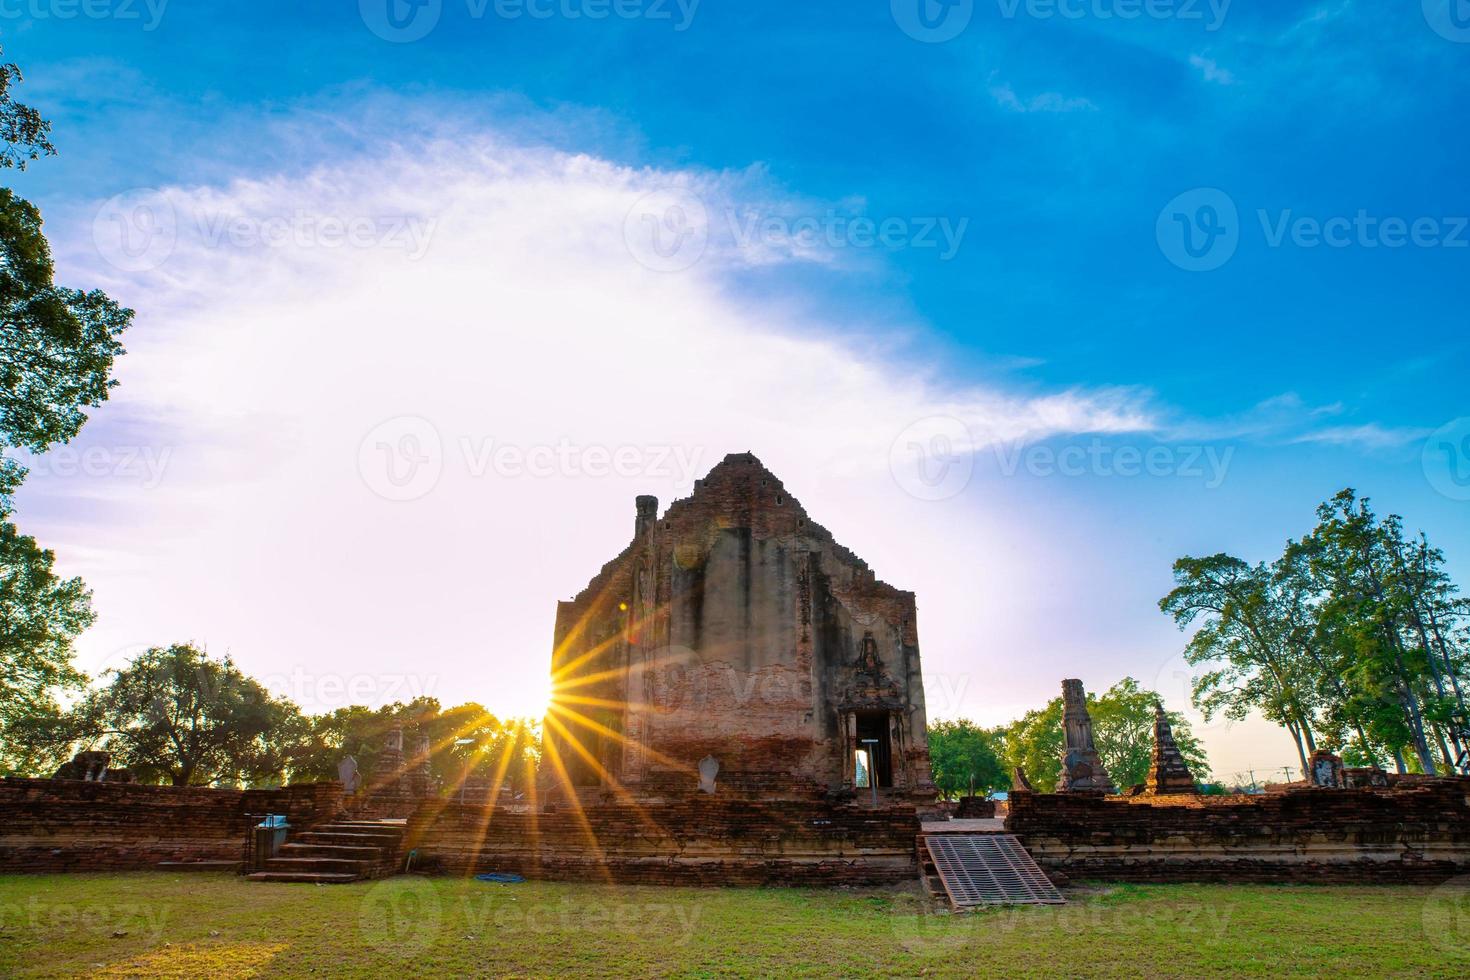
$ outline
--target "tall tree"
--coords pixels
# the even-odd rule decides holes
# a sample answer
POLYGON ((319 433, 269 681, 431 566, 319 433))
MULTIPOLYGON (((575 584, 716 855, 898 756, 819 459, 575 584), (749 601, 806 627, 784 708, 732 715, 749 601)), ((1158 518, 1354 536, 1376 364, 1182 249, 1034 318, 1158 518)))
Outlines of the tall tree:
POLYGON ((1285 612, 1297 599, 1288 593, 1292 585, 1263 564, 1252 565, 1224 553, 1203 558, 1183 557, 1173 564, 1176 587, 1160 601, 1160 607, 1183 629, 1200 624, 1184 650, 1189 664, 1206 668, 1194 681, 1193 700, 1209 719, 1218 714, 1241 721, 1254 709, 1287 728, 1294 739, 1303 773, 1309 753, 1315 749, 1313 676, 1288 632, 1285 612))
POLYGON ((143 782, 168 782, 174 785, 253 784, 280 780, 293 750, 305 734, 305 725, 294 703, 274 697, 257 682, 239 671, 229 659, 215 660, 188 644, 146 650, 125 667, 112 673, 104 687, 92 691, 72 712, 78 741, 101 746, 114 753, 115 763, 127 767, 143 782))
MULTIPOLYGON (((56 715, 55 689, 81 684, 81 675, 70 666, 72 640, 92 622, 89 593, 78 579, 61 579, 52 572, 53 556, 8 522, 13 493, 27 471, 9 452, 20 448, 37 454, 76 435, 86 420, 85 409, 102 403, 115 382, 110 377, 115 358, 124 352, 119 337, 134 315, 99 291, 85 292, 55 285, 53 260, 36 207, 0 187, 0 743, 15 744, 14 726, 21 717, 56 715)), ((14 100, 11 89, 22 77, 15 64, 0 65, 0 167, 24 168, 27 162, 56 151, 49 140, 50 124, 35 110, 14 100)))
POLYGON ((0 521, 0 772, 29 772, 52 761, 49 752, 38 755, 34 738, 22 738, 20 726, 29 718, 57 720, 60 710, 54 693, 59 689, 79 687, 85 679, 72 665, 72 640, 94 621, 89 593, 79 578, 63 579, 53 572, 53 554, 38 547, 32 538, 21 535, 12 523, 0 521))

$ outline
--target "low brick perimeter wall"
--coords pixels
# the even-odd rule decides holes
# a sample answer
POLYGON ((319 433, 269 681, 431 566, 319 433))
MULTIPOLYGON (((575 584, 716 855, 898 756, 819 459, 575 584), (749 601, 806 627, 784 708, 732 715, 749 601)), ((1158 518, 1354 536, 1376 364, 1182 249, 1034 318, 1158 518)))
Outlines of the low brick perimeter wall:
POLYGON ((920 823, 912 806, 871 809, 794 801, 751 801, 703 797, 667 801, 645 809, 626 804, 587 806, 580 812, 569 806, 535 814, 440 802, 421 805, 410 821, 404 847, 416 849, 422 870, 464 874, 498 871, 550 879, 696 885, 794 885, 881 884, 915 880, 917 873, 915 842, 920 823))
POLYGON ((283 813, 295 828, 331 818, 341 806, 342 791, 339 783, 314 783, 267 790, 237 790, 8 777, 0 780, 0 872, 103 871, 149 869, 164 861, 241 861, 249 814, 283 813))
POLYGON ((1391 789, 1305 789, 1265 796, 1142 801, 1063 794, 1012 793, 1006 827, 1021 840, 1043 869, 1063 872, 1070 877, 1155 882, 1191 881, 1364 883, 1439 882, 1470 871, 1470 778, 1406 781, 1391 789))

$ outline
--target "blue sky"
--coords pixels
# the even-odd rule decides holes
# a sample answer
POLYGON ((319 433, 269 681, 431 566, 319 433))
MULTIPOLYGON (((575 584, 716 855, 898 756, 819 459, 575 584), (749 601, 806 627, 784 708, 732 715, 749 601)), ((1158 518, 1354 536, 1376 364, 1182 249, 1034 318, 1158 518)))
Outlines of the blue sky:
MULTIPOLYGON (((443 0, 425 37, 397 44, 376 34, 389 1, 154 3, 96 0, 98 16, 68 16, 67 0, 27 0, 0 13, 0 41, 28 75, 20 94, 52 119, 60 155, 11 178, 44 211, 66 282, 101 285, 140 312, 119 396, 83 434, 101 445, 166 447, 187 461, 246 438, 226 421, 316 412, 246 395, 206 425, 182 354, 231 335, 229 355, 269 365, 268 332, 228 334, 217 299, 232 289, 230 317, 266 316, 302 272, 276 249, 262 268, 183 248, 159 269, 119 270, 99 261, 93 224, 113 194, 167 192, 174 210, 279 192, 314 210, 313 193, 419 213, 435 182, 459 187, 477 169, 453 149, 489 137, 523 173, 567 175, 543 149, 621 168, 598 188, 641 181, 697 188, 711 215, 711 255, 688 277, 657 278, 647 302, 744 319, 813 354, 788 380, 813 392, 796 418, 760 385, 705 390, 709 417, 730 430, 728 445, 677 411, 660 427, 656 401, 639 418, 639 440, 699 444, 711 466, 724 451, 755 450, 812 511, 892 582, 919 591, 927 666, 985 675, 949 710, 999 721, 1077 675, 1102 686, 1129 672, 1150 683, 1182 642, 1156 609, 1174 555, 1223 550, 1263 559, 1309 527, 1314 503, 1352 484, 1447 548, 1463 582, 1470 564, 1467 506, 1423 458, 1425 437, 1470 413, 1465 395, 1470 137, 1465 125, 1470 13, 1445 2, 1385 4, 1350 0, 1159 4, 1169 16, 1127 18, 1128 1, 924 3, 944 41, 916 40, 911 2, 625 2, 629 17, 588 18, 597 0, 498 6, 443 0), (924 510, 862 503, 863 443, 819 403, 830 357, 854 358, 831 404, 863 403, 847 386, 920 391, 913 403, 1046 446, 1167 447, 1177 471, 1189 451, 1229 454, 1224 477, 1126 477, 1093 467, 1075 476, 1006 468, 982 437, 965 487, 924 510), (837 243, 741 242, 735 214, 826 221, 837 243), (913 526, 930 528, 952 574, 935 578, 904 540, 913 526), (866 244, 856 218, 897 222, 891 247, 866 244), (1385 245, 1385 218, 1418 228, 1421 244, 1385 245), (1312 223, 1336 220, 1338 244, 1313 244, 1312 223), (1213 245, 1193 272, 1182 234, 1213 245), (953 247, 929 246, 924 229, 949 228, 953 247), (1224 238, 1205 237, 1224 202, 1224 238)), ((104 619, 88 655, 99 662, 126 645, 192 637, 277 673, 314 657, 287 630, 247 632, 234 621, 123 600, 157 591, 157 562, 98 522, 154 527, 139 515, 218 497, 222 470, 180 464, 145 500, 41 472, 21 497, 21 520, 94 584, 104 619)), ((607 508, 594 541, 508 541, 484 530, 507 561, 553 564, 516 639, 544 656, 553 599, 573 593, 625 539, 635 480, 566 486, 565 505, 607 508)), ((381 417, 425 414, 449 437, 441 390, 413 387, 392 405, 367 402, 339 432, 349 449, 381 417)), ((448 625, 438 642, 442 700, 495 695, 453 651, 462 646, 448 625)), ((592 407, 558 427, 495 415, 501 440, 608 439, 578 428, 592 407)), ((455 294, 480 288, 457 253, 438 243, 424 258, 436 287, 455 294)), ((1238 759, 1219 735, 1220 769, 1288 759, 1287 737, 1258 731, 1238 759)), ((413 322, 360 333, 412 362, 413 322)), ((310 376, 325 403, 356 403, 352 376, 310 376)), ((497 578, 427 546, 401 559, 497 578)), ((541 197, 538 177, 504 200, 561 208, 572 195, 541 197)), ((314 553, 308 530, 305 563, 352 581, 340 554, 314 553)), ((542 360, 517 369, 553 386, 560 366, 542 360)), ((305 456, 330 459, 334 429, 325 426, 305 456)), ((878 466, 905 421, 874 434, 878 466)), ((429 533, 402 509, 369 516, 429 533)), ((479 485, 470 499, 501 505, 505 487, 479 485)), ((570 252, 559 267, 574 288, 584 268, 570 252)), ((274 596, 242 576, 247 603, 274 596)), ((628 334, 659 346, 675 333, 628 334)), ((410 611, 433 607, 428 587, 410 611)))

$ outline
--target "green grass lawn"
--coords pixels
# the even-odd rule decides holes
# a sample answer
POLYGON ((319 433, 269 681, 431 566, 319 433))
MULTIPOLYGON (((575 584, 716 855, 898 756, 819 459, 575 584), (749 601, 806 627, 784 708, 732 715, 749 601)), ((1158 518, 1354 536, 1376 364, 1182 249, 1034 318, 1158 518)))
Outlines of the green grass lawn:
POLYGON ((941 913, 916 890, 691 889, 544 883, 493 885, 455 879, 396 878, 344 886, 250 884, 228 874, 132 874, 0 877, 0 976, 537 976, 573 974, 706 976, 783 975, 1074 975, 1195 976, 1217 974, 1470 976, 1470 906, 1464 889, 1407 887, 1091 886, 1069 889, 1066 907, 1002 909, 959 915, 941 913))

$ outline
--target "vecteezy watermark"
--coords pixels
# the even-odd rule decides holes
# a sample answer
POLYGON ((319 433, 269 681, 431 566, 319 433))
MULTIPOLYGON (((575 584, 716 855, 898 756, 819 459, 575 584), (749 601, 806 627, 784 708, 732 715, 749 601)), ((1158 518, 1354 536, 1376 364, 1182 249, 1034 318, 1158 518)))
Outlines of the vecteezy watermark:
POLYGON ((288 214, 248 215, 233 213, 194 213, 182 218, 167 195, 155 189, 137 189, 113 196, 100 206, 93 219, 93 242, 102 259, 125 272, 145 272, 159 267, 169 259, 183 236, 209 249, 306 248, 338 249, 342 248, 402 250, 411 261, 424 256, 437 223, 436 218, 413 215, 342 215, 297 209, 288 214))
POLYGON ((973 472, 973 448, 975 444, 967 425, 958 419, 947 416, 931 416, 917 421, 906 427, 892 442, 889 453, 890 472, 899 487, 917 499, 928 501, 941 501, 955 497, 967 487, 973 472))
POLYGON ((700 196, 686 189, 676 187, 652 191, 638 198, 625 217, 623 231, 625 244, 633 258, 649 269, 660 272, 679 272, 690 268, 700 260, 708 246, 710 233, 708 210, 700 196))
POLYGON ((1229 262, 1239 246, 1240 228, 1238 209, 1228 194, 1216 188, 1200 188, 1180 194, 1168 203, 1159 214, 1156 224, 1156 240, 1166 258, 1180 268, 1192 272, 1212 271, 1229 262))
POLYGON ((1422 0, 1422 7, 1424 16, 1431 29, 1444 38, 1455 43, 1470 43, 1470 0, 1422 0))
POLYGON ((1160 665, 1151 689, 1158 694, 1167 710, 1182 715, 1189 724, 1192 733, 1197 737, 1206 731, 1224 735, 1234 727, 1234 723, 1222 712, 1216 712, 1208 719, 1194 704, 1194 694, 1196 681, 1208 671, 1208 665, 1198 666, 1190 664, 1182 652, 1176 652, 1160 665))
POLYGON ((895 22, 902 31, 912 38, 924 43, 942 43, 956 38, 966 30, 974 15, 975 0, 890 0, 890 11, 895 22))
MULTIPOLYGON (((685 32, 691 27, 701 0, 463 0, 464 12, 469 20, 480 21, 489 18, 509 21, 524 20, 640 20, 669 23, 675 32, 685 32)), ((359 0, 359 12, 364 24, 378 37, 394 43, 407 43, 422 39, 435 29, 443 16, 444 0, 359 0)))
MULTIPOLYGON (((627 443, 615 445, 581 444, 564 438, 555 443, 521 444, 485 437, 459 436, 453 443, 458 465, 471 478, 497 477, 507 479, 591 478, 596 479, 641 477, 670 481, 675 489, 691 488, 705 451, 700 447, 627 443)), ((371 491, 389 501, 415 500, 429 494, 439 482, 446 464, 445 444, 435 424, 419 416, 399 416, 379 424, 365 436, 359 446, 358 461, 360 476, 371 491)))
POLYGON ((0 0, 0 20, 44 21, 49 20, 66 21, 80 19, 137 22, 145 33, 154 31, 160 24, 170 0, 0 0))
POLYGON ((17 902, 0 904, 0 932, 13 936, 18 931, 76 934, 80 932, 108 938, 118 938, 135 934, 146 937, 155 944, 161 940, 171 909, 164 905, 137 903, 73 903, 44 900, 33 894, 24 904, 17 902))
MULTIPOLYGON (((1274 249, 1289 247, 1304 249, 1365 249, 1440 248, 1457 250, 1470 248, 1470 217, 1405 217, 1376 215, 1359 208, 1354 215, 1338 215, 1324 218, 1297 214, 1293 209, 1257 209, 1256 214, 1265 246, 1274 249)), ((1234 256, 1244 232, 1236 203, 1227 193, 1215 188, 1200 188, 1177 196, 1160 212, 1156 227, 1157 242, 1166 258, 1183 270, 1197 272, 1217 270, 1234 256)))
POLYGON ((441 937, 444 909, 437 889, 429 879, 416 876, 400 876, 381 881, 368 890, 359 907, 358 938, 377 954, 406 959, 422 955, 441 937))
POLYGON ((830 210, 820 216, 791 217, 730 210, 724 214, 737 246, 743 248, 766 247, 793 251, 828 248, 936 249, 940 261, 948 261, 957 255, 969 224, 969 218, 952 219, 945 216, 904 217, 892 216, 879 219, 866 216, 849 216, 830 210))
POLYGON ((433 696, 438 686, 439 676, 435 674, 379 673, 314 673, 297 666, 290 671, 258 676, 259 683, 273 694, 308 709, 319 712, 359 704, 388 704, 396 702, 409 703, 419 698, 433 696))
POLYGON ((713 243, 752 253, 799 254, 842 249, 933 250, 941 261, 948 261, 959 253, 970 219, 945 216, 873 216, 845 214, 835 209, 808 215, 775 214, 748 209, 727 208, 713 214, 701 196, 685 187, 654 190, 638 198, 625 217, 623 232, 628 252, 642 265, 657 272, 682 272, 697 263, 713 243))
POLYGON ((1223 26, 1233 0, 996 0, 1003 18, 1013 20, 1022 17, 1041 20, 1060 19, 1077 21, 1087 19, 1101 21, 1167 20, 1202 23, 1206 31, 1215 32, 1223 26))
POLYGON ((604 899, 580 902, 565 896, 555 903, 509 904, 492 891, 484 894, 461 896, 460 907, 464 927, 470 936, 541 935, 555 933, 562 935, 619 935, 632 938, 656 938, 659 944, 687 945, 696 934, 703 910, 702 903, 670 901, 633 902, 604 899))
POLYGON ((1083 441, 1037 440, 998 440, 976 436, 964 422, 944 415, 920 419, 902 431, 890 446, 890 470, 898 486, 918 499, 932 501, 948 500, 962 492, 971 481, 976 459, 992 454, 999 475, 1010 478, 1022 473, 1039 478, 1133 478, 1137 477, 1199 479, 1207 490, 1222 486, 1234 455, 1234 447, 1205 444, 1125 444, 1095 436, 1083 441))
POLYGON ((1447 498, 1459 501, 1470 501, 1470 417, 1461 417, 1442 426, 1428 437, 1423 446, 1421 460, 1426 477, 1433 488, 1447 498))
POLYGON ((157 268, 171 256, 177 243, 178 221, 176 212, 168 198, 160 192, 150 189, 135 189, 111 197, 100 206, 94 217, 92 228, 94 244, 102 258, 117 269, 127 272, 143 272, 157 268))
POLYGON ((1206 489, 1216 489, 1223 483, 1235 450, 1233 446, 1218 448, 1212 445, 1116 445, 1095 436, 1084 443, 1068 442, 1058 446, 1047 443, 1029 443, 1024 440, 997 443, 992 446, 1002 476, 1011 477, 1022 471, 1033 477, 1177 478, 1202 480, 1206 489))
POLYGON ((153 490, 161 484, 173 453, 173 446, 94 446, 80 447, 63 445, 54 447, 28 461, 28 468, 33 475, 40 475, 54 479, 106 479, 110 481, 135 483, 145 490, 153 490))
POLYGON ((359 446, 358 457, 359 472, 365 484, 378 496, 391 501, 406 501, 418 499, 432 491, 439 481, 443 468, 443 443, 437 428, 428 420, 418 416, 398 416, 381 423, 365 435, 359 446))
POLYGON ((1462 875, 1451 879, 1433 890, 1425 901, 1421 914, 1421 920, 1426 939, 1442 954, 1458 959, 1470 958, 1470 875, 1462 875))
POLYGON ((703 454, 701 448, 670 445, 623 444, 618 446, 582 445, 563 439, 555 444, 520 445, 512 443, 498 443, 491 437, 477 440, 461 436, 459 444, 469 475, 479 478, 491 473, 503 478, 587 477, 597 479, 612 477, 630 478, 639 476, 673 480, 676 487, 691 487, 703 454))

